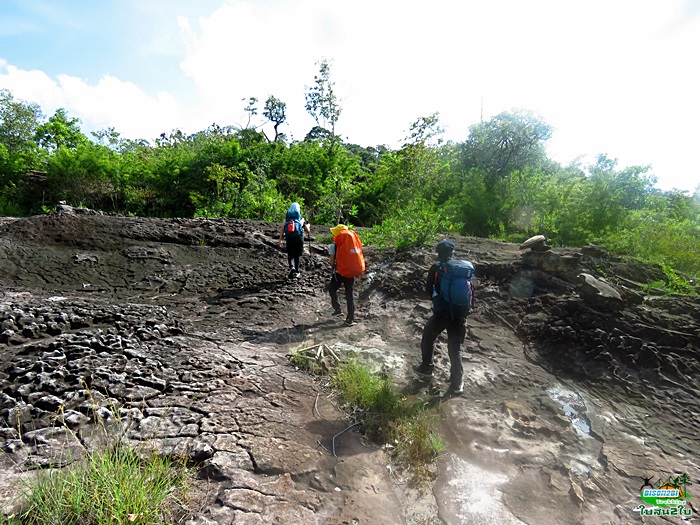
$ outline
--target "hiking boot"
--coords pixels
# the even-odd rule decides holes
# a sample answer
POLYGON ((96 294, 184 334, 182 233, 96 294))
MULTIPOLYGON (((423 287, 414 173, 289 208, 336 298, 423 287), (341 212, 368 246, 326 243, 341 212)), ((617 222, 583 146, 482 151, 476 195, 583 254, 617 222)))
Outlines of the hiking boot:
POLYGON ((462 394, 464 391, 464 384, 463 380, 459 382, 461 383, 457 386, 450 385, 448 392, 454 394, 462 394))
POLYGON ((331 315, 333 316, 337 316, 342 315, 342 311, 339 307, 338 309, 334 310, 331 315))
POLYGON ((357 324, 354 320, 348 319, 346 319, 345 324, 347 326, 355 326, 357 324))
POLYGON ((433 369, 433 365, 425 365, 421 363, 421 364, 413 366, 413 371, 419 376, 423 377, 428 378, 432 377, 433 369))
POLYGON ((290 279, 294 278, 296 271, 293 269, 289 270, 288 279, 290 279))

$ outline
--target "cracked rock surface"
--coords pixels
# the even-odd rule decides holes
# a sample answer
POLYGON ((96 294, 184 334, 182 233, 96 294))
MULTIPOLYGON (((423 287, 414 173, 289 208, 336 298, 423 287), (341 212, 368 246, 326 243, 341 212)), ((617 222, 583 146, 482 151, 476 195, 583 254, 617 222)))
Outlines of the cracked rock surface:
POLYGON ((134 218, 61 207, 60 212, 21 219, 0 218, 0 512, 12 514, 22 482, 41 468, 62 468, 105 439, 121 439, 136 447, 155 447, 163 453, 186 457, 199 468, 188 525, 281 523, 290 524, 613 524, 674 522, 635 513, 644 480, 687 474, 693 481, 689 494, 700 484, 698 462, 700 447, 700 302, 697 298, 645 296, 642 286, 663 277, 660 269, 609 255, 595 248, 526 251, 513 244, 457 237, 457 256, 475 262, 478 300, 464 345, 465 393, 457 398, 445 395, 449 370, 445 339, 438 340, 433 381, 417 381, 410 370, 418 360, 421 329, 430 312, 430 302, 421 294, 425 272, 434 259, 431 248, 403 255, 366 248, 368 271, 357 283, 357 326, 349 328, 333 316, 324 286, 330 275, 326 257, 327 227, 314 226, 300 279, 286 280, 286 255, 277 248, 279 224, 233 220, 134 218), (440 407, 444 448, 429 484, 417 488, 392 463, 383 447, 367 443, 340 409, 324 385, 289 364, 287 356, 293 349, 324 343, 339 353, 357 352, 379 372, 386 372, 404 393, 440 407))

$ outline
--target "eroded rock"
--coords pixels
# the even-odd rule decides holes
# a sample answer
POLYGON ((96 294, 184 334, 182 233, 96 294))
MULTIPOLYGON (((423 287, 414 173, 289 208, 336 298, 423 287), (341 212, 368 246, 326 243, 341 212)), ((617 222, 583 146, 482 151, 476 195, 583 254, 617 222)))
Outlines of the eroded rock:
POLYGON ((521 251, 518 245, 457 237, 456 256, 474 261, 477 305, 469 320, 464 356, 465 395, 444 397, 449 370, 445 338, 437 340, 434 381, 416 384, 410 370, 419 357, 420 334, 431 305, 423 295, 425 272, 434 259, 432 249, 400 254, 367 249, 368 272, 357 283, 358 328, 345 330, 332 317, 323 285, 330 277, 324 243, 312 243, 300 280, 286 282, 286 255, 275 247, 280 225, 247 221, 124 218, 62 209, 60 213, 1 222, 0 298, 0 464, 0 500, 9 501, 9 483, 37 467, 62 467, 63 448, 78 455, 116 437, 136 446, 187 459, 198 466, 198 511, 184 520, 191 525, 234 523, 435 523, 492 522, 493 515, 472 504, 486 494, 503 522, 548 525, 575 523, 633 523, 642 477, 685 473, 697 479, 699 386, 700 304, 695 297, 644 297, 641 286, 664 276, 656 268, 614 257, 594 247, 521 251), (288 364, 286 355, 297 347, 322 342, 342 353, 357 352, 408 395, 442 407, 445 450, 423 492, 414 490, 383 448, 365 442, 344 413, 323 385, 288 364))

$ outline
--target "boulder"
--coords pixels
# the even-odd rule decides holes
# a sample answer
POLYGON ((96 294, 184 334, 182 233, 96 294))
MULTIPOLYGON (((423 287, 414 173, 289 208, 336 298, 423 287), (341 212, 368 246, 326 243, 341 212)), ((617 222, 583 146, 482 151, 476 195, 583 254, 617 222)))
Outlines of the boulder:
POLYGON ((587 273, 582 273, 578 275, 581 283, 578 289, 579 293, 584 300, 592 304, 594 307, 606 309, 618 309, 622 307, 624 303, 620 294, 613 286, 587 273))
POLYGON ((537 235, 528 239, 519 246, 521 250, 529 249, 536 252, 540 252, 547 251, 552 248, 546 244, 546 237, 542 235, 537 235))

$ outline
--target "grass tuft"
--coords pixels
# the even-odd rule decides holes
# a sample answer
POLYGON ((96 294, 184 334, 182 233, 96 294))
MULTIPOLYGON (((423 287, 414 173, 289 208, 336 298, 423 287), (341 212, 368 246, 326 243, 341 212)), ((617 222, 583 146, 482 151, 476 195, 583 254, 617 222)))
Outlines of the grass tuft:
MULTIPOLYGON (((330 384, 340 397, 347 410, 361 420, 363 429, 369 438, 375 441, 391 444, 395 457, 418 471, 437 457, 443 449, 442 439, 436 430, 438 426, 438 415, 436 411, 428 410, 422 402, 410 402, 391 385, 389 378, 373 373, 368 367, 357 359, 348 359, 340 362, 338 366, 330 371, 330 384)), ((309 365, 307 371, 314 373, 318 371, 313 360, 307 360, 296 353, 291 356, 290 361, 301 368, 306 361, 309 365)))
POLYGON ((25 487, 22 511, 17 516, 6 518, 6 525, 154 525, 162 523, 173 523, 188 485, 189 473, 184 463, 153 453, 142 456, 122 444, 89 454, 84 460, 62 470, 44 470, 25 487))

